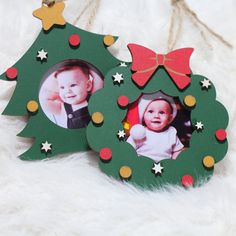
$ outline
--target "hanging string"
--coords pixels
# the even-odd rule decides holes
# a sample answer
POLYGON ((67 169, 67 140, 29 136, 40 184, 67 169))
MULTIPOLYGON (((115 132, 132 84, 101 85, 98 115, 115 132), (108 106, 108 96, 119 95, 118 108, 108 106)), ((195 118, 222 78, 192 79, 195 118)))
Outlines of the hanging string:
MULTIPOLYGON (((183 23, 183 16, 185 15, 189 18, 191 22, 199 31, 203 39, 207 45, 211 48, 212 46, 209 41, 206 33, 208 33, 214 37, 227 47, 231 49, 234 47, 219 34, 214 31, 207 25, 201 20, 199 18, 195 12, 190 8, 184 0, 171 0, 172 10, 171 18, 170 23, 168 41, 168 51, 173 50, 180 37, 182 31, 183 23)), ((80 13, 76 18, 73 23, 73 25, 76 25, 84 14, 90 9, 90 14, 85 27, 86 30, 90 30, 92 26, 98 10, 100 5, 101 0, 90 0, 84 7, 80 13), (90 7, 93 6, 93 8, 90 7)), ((42 3, 51 6, 57 2, 61 2, 66 0, 42 0, 42 3)))
POLYGON ((183 23, 182 16, 185 15, 189 18, 192 24, 199 30, 201 35, 204 40, 208 45, 208 46, 212 48, 212 46, 209 42, 207 38, 206 33, 208 33, 214 37, 227 47, 231 49, 233 48, 232 44, 231 44, 227 41, 219 34, 214 31, 201 20, 199 18, 195 12, 191 9, 189 7, 186 3, 185 0, 171 0, 172 10, 172 11, 169 30, 168 45, 168 50, 171 51, 175 46, 180 36, 181 31, 183 23), (176 27, 176 23, 177 21, 177 25, 176 27))
POLYGON ((86 26, 86 29, 89 30, 91 29, 97 13, 100 6, 100 4, 101 0, 97 0, 95 1, 94 2, 94 6, 91 12, 90 16, 88 20, 88 22, 86 26))
POLYGON ((50 7, 51 5, 52 7, 55 3, 64 1, 66 0, 42 0, 42 4, 44 4, 50 7))
POLYGON ((93 7, 89 16, 89 20, 88 18, 87 23, 85 27, 86 30, 90 30, 94 21, 96 15, 100 5, 101 0, 90 0, 84 7, 80 13, 76 18, 73 23, 73 25, 76 25, 81 18, 86 12, 89 8, 90 10, 92 5, 93 5, 93 7))
POLYGON ((169 30, 168 45, 168 49, 169 51, 173 50, 174 46, 176 45, 177 41, 180 36, 182 29, 182 20, 183 22, 182 14, 180 12, 180 8, 177 4, 176 7, 173 7, 172 10, 170 25, 169 30), (178 28, 175 30, 176 26, 178 28), (176 23, 177 21, 177 25, 176 23))

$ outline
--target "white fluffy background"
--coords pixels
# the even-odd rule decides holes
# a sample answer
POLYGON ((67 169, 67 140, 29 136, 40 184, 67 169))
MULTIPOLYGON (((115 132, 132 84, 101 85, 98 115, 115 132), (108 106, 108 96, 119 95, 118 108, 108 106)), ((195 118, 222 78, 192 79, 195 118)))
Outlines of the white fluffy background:
MULTIPOLYGON (((91 152, 60 156, 47 161, 27 162, 21 161, 16 157, 30 146, 30 140, 15 137, 26 125, 25 118, 0 116, 0 235, 32 236, 113 235, 179 235, 183 236, 200 235, 236 235, 236 229, 236 138, 235 134, 236 124, 236 102, 235 98, 236 74, 236 59, 235 50, 230 50, 208 34, 208 39, 214 48, 209 48, 201 37, 200 33, 185 17, 183 31, 176 47, 193 46, 195 50, 191 62, 192 70, 211 79, 217 90, 217 99, 227 107, 230 117, 228 129, 229 148, 226 158, 216 166, 214 178, 208 183, 200 188, 186 190, 177 188, 171 188, 167 191, 159 190, 152 192, 139 190, 134 187, 120 183, 105 176, 98 168, 96 155, 91 152)), ((159 52, 165 52, 167 47, 167 39, 169 22, 171 10, 169 0, 122 0, 116 1, 102 0, 91 30, 98 33, 119 35, 120 39, 111 51, 122 60, 130 60, 130 56, 125 44, 131 42, 140 43, 159 52)), ((1 0, 0 7, 0 74, 17 61, 24 54, 35 39, 41 28, 40 22, 31 16, 32 11, 40 5, 41 1, 23 1, 15 0, 5 1, 1 0)), ((200 18, 229 41, 236 47, 236 2, 232 0, 187 0, 189 6, 196 11, 200 18)), ((87 1, 68 0, 65 14, 66 20, 72 23, 87 1)), ((14 89, 14 83, 0 81, 0 113, 4 109, 14 89)), ((81 28, 85 27, 89 12, 77 23, 81 28)))

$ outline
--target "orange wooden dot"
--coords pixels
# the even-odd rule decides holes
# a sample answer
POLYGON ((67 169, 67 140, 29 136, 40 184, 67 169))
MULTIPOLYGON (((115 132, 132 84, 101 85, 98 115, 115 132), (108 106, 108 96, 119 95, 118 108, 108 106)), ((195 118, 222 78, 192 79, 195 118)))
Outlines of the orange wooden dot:
POLYGON ((104 117, 102 113, 100 112, 96 112, 94 113, 93 113, 91 118, 92 120, 95 124, 99 124, 103 123, 104 119, 104 117))
POLYGON ((227 137, 227 134, 225 130, 224 129, 220 129, 216 131, 215 134, 216 138, 220 141, 224 141, 227 137))
POLYGON ((215 161, 214 157, 213 157, 209 155, 208 155, 204 157, 203 160, 203 165, 207 168, 212 168, 214 166, 215 162, 215 161))
POLYGON ((125 130, 129 130, 130 128, 130 124, 128 122, 124 122, 123 125, 123 126, 125 130))
POLYGON ((18 70, 14 67, 12 67, 8 69, 7 68, 6 75, 9 80, 13 80, 16 79, 18 75, 18 70))
POLYGON ((132 173, 132 169, 128 166, 122 166, 119 171, 120 176, 124 179, 129 179, 131 177, 132 173))
POLYGON ((111 149, 107 148, 102 148, 99 153, 100 157, 102 160, 107 161, 111 159, 112 157, 112 153, 111 149))
POLYGON ((114 37, 110 35, 106 35, 106 37, 105 35, 103 41, 106 46, 111 46, 113 43, 114 45, 115 39, 114 37))
POLYGON ((129 104, 129 100, 127 96, 122 95, 118 97, 117 101, 119 105, 119 106, 124 107, 125 107, 129 104))
POLYGON ((190 175, 185 175, 183 176, 181 182, 182 180, 182 185, 185 187, 189 187, 193 186, 194 182, 194 180, 192 176, 190 175))
POLYGON ((28 102, 27 105, 27 110, 32 113, 36 112, 37 111, 38 111, 39 106, 37 102, 33 100, 32 100, 28 102))
POLYGON ((195 106, 196 104, 196 98, 195 97, 191 95, 186 95, 188 96, 185 96, 184 100, 184 104, 189 107, 191 108, 195 106))

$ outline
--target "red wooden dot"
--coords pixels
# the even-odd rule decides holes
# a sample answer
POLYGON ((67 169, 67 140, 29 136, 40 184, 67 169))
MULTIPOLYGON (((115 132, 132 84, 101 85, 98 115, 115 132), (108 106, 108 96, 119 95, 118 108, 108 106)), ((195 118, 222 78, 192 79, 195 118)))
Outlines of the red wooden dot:
POLYGON ((101 149, 99 154, 101 159, 105 161, 106 161, 110 160, 112 156, 112 152, 111 149, 107 148, 103 148, 101 149))
POLYGON ((182 178, 182 185, 185 187, 189 187, 193 186, 194 182, 194 180, 192 176, 190 175, 184 175, 182 178))
POLYGON ((12 80, 16 79, 16 78, 18 74, 18 70, 16 68, 12 67, 8 69, 7 68, 6 74, 7 78, 12 80))
POLYGON ((127 96, 121 95, 123 96, 119 96, 117 101, 118 103, 121 107, 125 107, 129 104, 129 100, 127 96))
POLYGON ((80 43, 80 39, 79 35, 75 34, 74 34, 70 36, 69 39, 69 43, 70 45, 75 47, 79 45, 80 43))
POLYGON ((224 129, 220 129, 216 131, 215 134, 216 138, 220 141, 224 141, 227 137, 227 134, 225 130, 224 129))

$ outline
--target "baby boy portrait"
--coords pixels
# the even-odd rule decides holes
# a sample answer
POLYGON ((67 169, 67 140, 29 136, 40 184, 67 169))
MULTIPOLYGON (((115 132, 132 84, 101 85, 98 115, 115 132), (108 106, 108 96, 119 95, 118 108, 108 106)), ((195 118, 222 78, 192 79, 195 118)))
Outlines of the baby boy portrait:
POLYGON ((51 75, 45 82, 42 86, 40 93, 40 102, 47 117, 56 124, 62 127, 72 129, 83 128, 87 126, 90 120, 90 117, 88 111, 88 104, 89 96, 98 89, 102 87, 103 82, 99 74, 95 71, 85 62, 78 60, 69 60, 61 66, 55 71, 51 75))
POLYGON ((172 126, 172 122, 173 122, 177 114, 177 107, 173 98, 168 96, 161 92, 150 94, 144 94, 139 98, 138 105, 139 123, 133 126, 130 131, 130 135, 127 140, 135 149, 139 156, 145 156, 150 158, 156 162, 158 162, 164 159, 176 159, 179 154, 184 150, 184 146, 181 142, 177 134, 176 128, 172 126))

